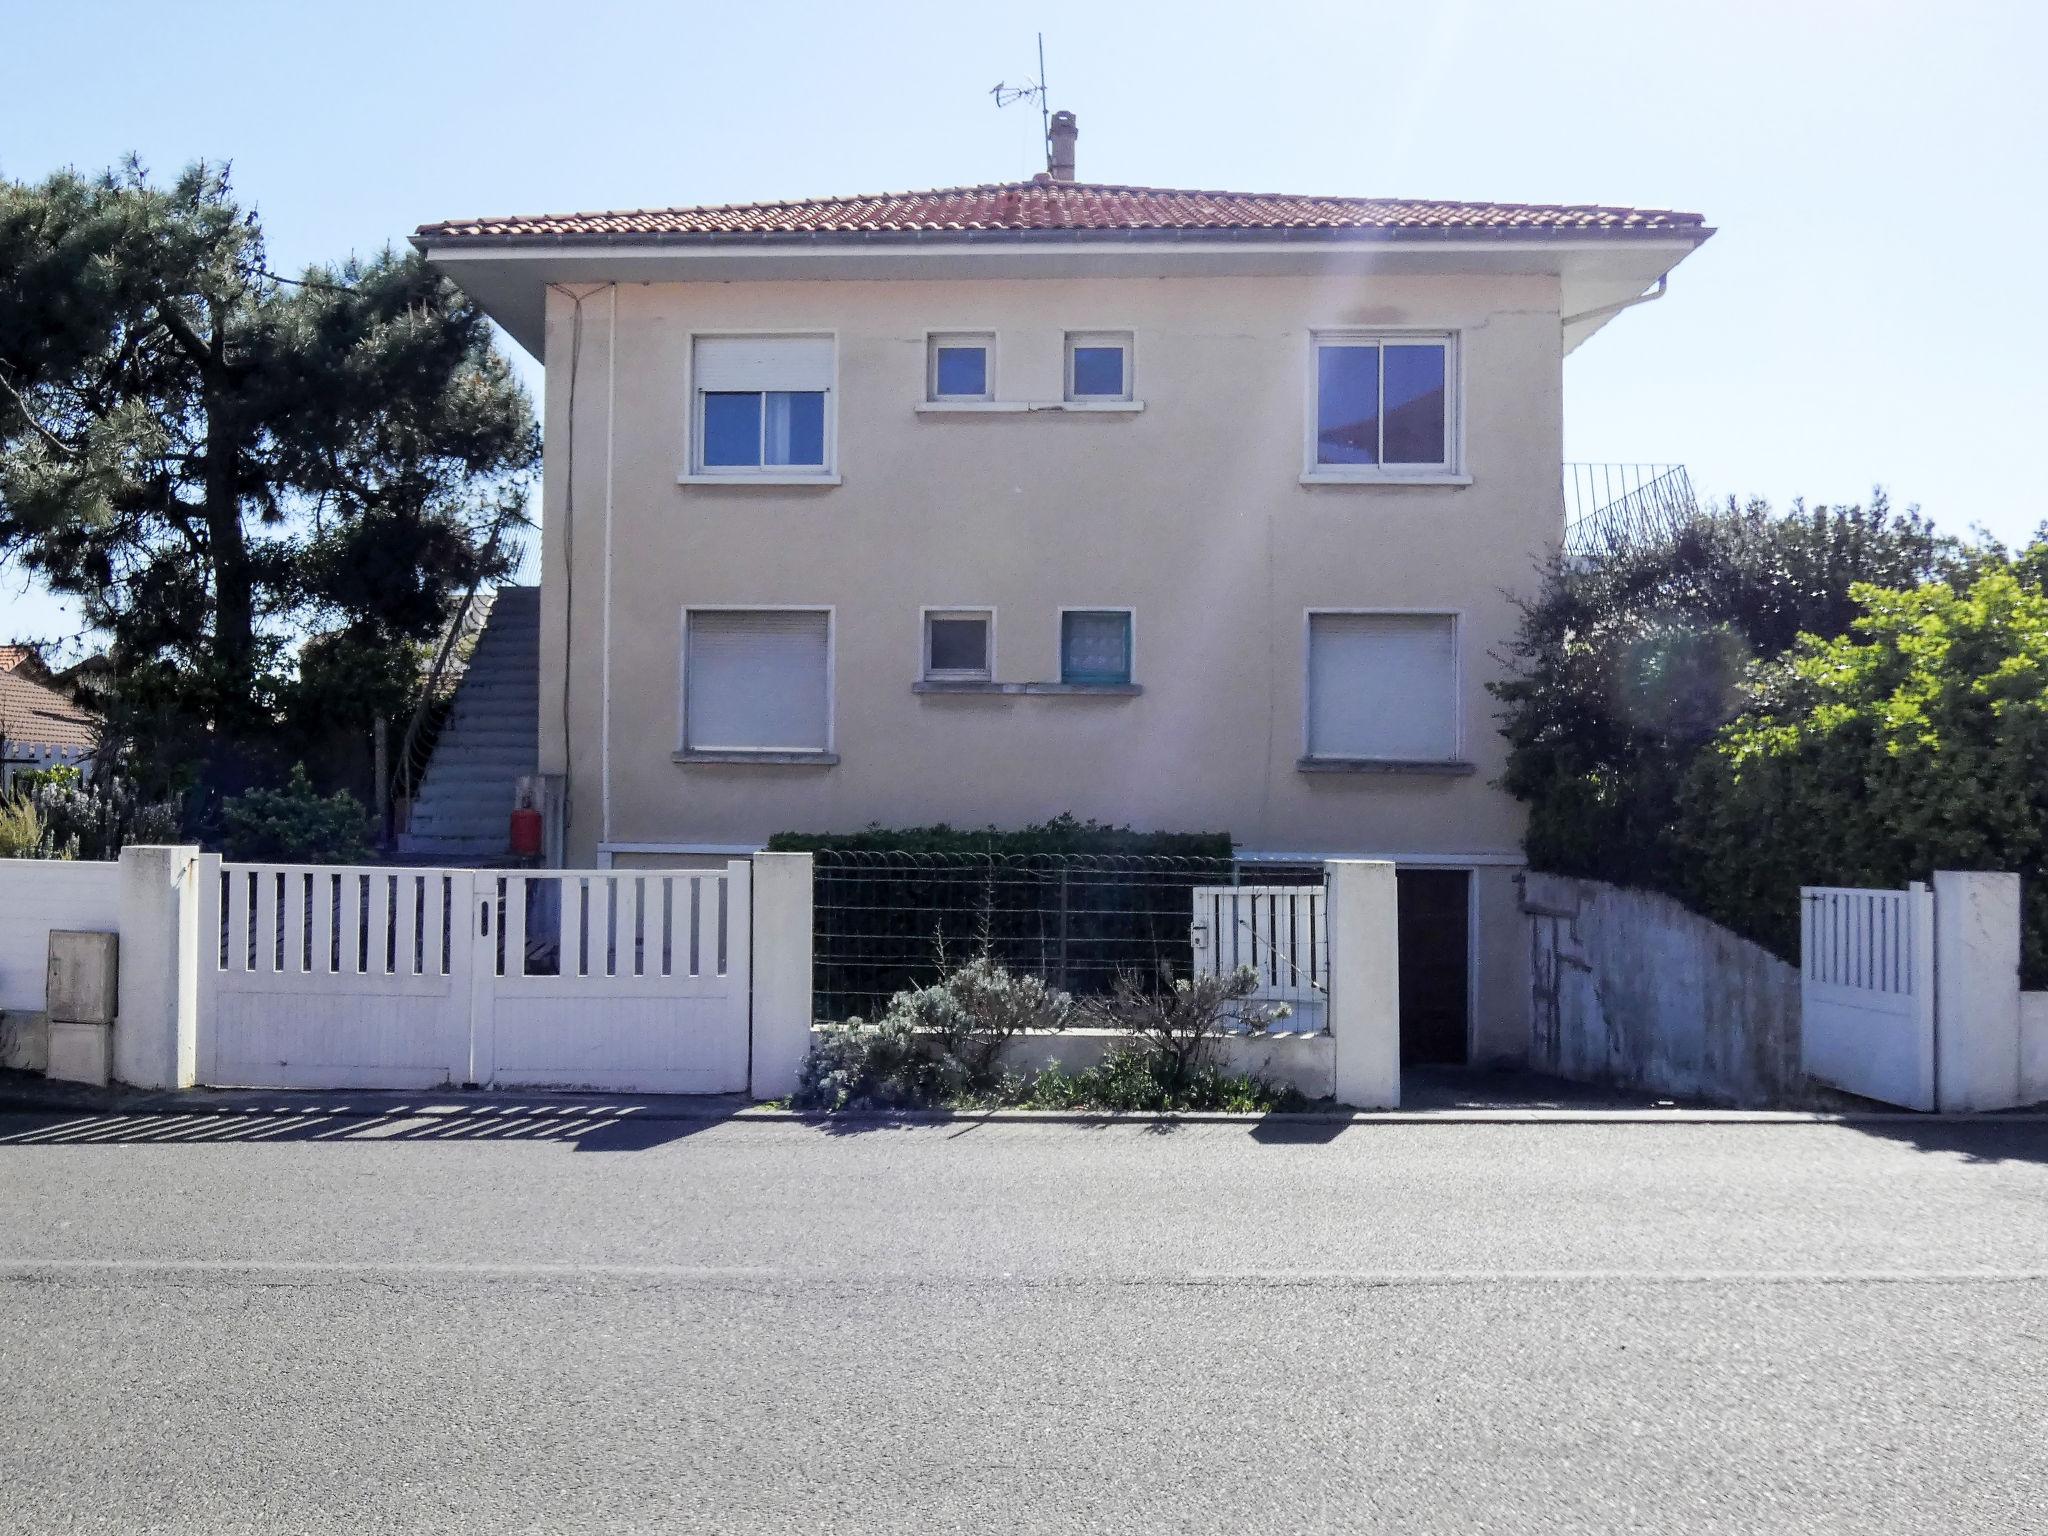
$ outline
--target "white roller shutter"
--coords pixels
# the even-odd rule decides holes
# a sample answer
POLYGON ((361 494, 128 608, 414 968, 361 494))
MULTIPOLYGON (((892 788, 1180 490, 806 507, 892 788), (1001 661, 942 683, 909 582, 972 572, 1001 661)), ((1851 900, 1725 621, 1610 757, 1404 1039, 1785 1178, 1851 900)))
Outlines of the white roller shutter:
POLYGON ((694 388, 706 392, 805 392, 830 390, 833 368, 833 342, 830 336, 699 336, 694 343, 694 388))
POLYGON ((822 610, 725 611, 694 611, 688 617, 685 650, 685 748, 691 750, 825 751, 829 746, 829 617, 822 610))
POLYGON ((1384 615, 1318 614, 1310 616, 1308 753, 1316 757, 1433 761, 1454 759, 1458 751, 1458 710, 1455 617, 1448 615, 1384 615))

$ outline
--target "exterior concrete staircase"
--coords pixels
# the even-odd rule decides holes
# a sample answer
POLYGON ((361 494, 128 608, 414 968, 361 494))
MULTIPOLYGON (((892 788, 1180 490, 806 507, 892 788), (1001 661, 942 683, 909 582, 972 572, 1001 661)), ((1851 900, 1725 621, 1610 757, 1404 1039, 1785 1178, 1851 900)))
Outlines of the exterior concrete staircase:
POLYGON ((509 855, 509 821, 519 777, 537 774, 539 625, 539 588, 508 586, 499 588, 434 746, 406 829, 397 840, 401 855, 462 863, 505 860, 509 855))

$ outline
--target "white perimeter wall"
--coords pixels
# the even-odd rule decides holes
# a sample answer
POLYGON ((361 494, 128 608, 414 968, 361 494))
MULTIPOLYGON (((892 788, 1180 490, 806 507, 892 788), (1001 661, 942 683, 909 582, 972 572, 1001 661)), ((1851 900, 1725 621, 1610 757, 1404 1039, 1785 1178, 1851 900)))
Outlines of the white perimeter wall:
POLYGON ((2023 1102, 2048 1102, 2048 991, 2022 992, 2020 999, 2020 1066, 2023 1102))
POLYGON ((1591 881, 1531 873, 1525 879, 1523 902, 1532 971, 1529 1063, 1533 1068, 1570 1079, 1629 1085, 1676 1096, 1695 1096, 1747 1106, 1793 1106, 1814 1102, 1817 1094, 1801 1069, 1801 1001, 1798 969, 1666 897, 1591 881))
POLYGON ((48 934, 53 930, 119 931, 119 865, 112 863, 0 859, 0 1012, 42 1012, 45 1006, 48 934))

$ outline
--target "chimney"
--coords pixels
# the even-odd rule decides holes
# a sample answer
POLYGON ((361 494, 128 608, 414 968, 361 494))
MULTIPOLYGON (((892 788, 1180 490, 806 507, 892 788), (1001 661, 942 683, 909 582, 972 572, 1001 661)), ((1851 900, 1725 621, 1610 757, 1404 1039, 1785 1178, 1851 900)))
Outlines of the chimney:
POLYGON ((1075 148, 1078 130, 1075 115, 1069 111, 1057 111, 1052 114, 1048 135, 1048 141, 1051 179, 1058 182, 1072 182, 1075 178, 1075 148))

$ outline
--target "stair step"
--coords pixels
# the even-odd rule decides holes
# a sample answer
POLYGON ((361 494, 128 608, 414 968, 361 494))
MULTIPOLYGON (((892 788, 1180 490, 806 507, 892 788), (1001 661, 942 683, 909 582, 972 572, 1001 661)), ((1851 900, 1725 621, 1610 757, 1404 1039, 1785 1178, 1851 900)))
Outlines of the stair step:
POLYGON ((509 850, 509 822, 519 778, 538 773, 540 629, 538 588, 501 588, 487 614, 420 782, 407 832, 398 840, 402 853, 458 860, 503 857, 509 850))

